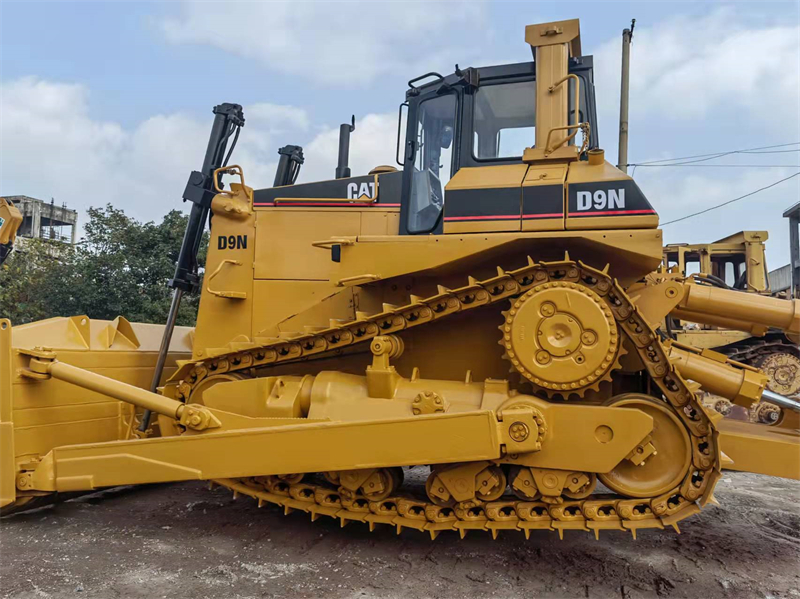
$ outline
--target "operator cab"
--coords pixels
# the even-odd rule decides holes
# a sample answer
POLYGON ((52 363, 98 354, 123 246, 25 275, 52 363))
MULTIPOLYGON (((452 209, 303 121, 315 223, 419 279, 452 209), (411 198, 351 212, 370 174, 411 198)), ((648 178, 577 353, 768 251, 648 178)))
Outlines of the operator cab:
MULTIPOLYGON (((401 208, 400 234, 442 233, 444 225, 444 205, 450 194, 445 186, 460 169, 490 166, 518 165, 524 170, 523 156, 525 148, 534 147, 536 138, 536 70, 534 61, 516 64, 478 68, 456 69, 455 73, 445 76, 432 72, 410 81, 405 102, 400 106, 397 162, 403 169, 402 199, 401 208)), ((592 56, 569 59, 569 72, 580 80, 578 114, 575 120, 575 78, 568 81, 569 115, 572 120, 581 123, 588 122, 591 133, 588 143, 589 150, 598 147, 592 56)), ((487 191, 475 188, 476 196, 487 197, 487 191)), ((574 145, 577 136, 573 136, 567 144, 574 145)))
POLYGON ((658 216, 633 180, 607 162, 599 147, 592 56, 582 56, 578 20, 526 26, 525 39, 533 51, 534 61, 505 65, 460 69, 446 76, 433 72, 412 79, 399 110, 396 159, 401 171, 383 165, 366 175, 351 177, 348 162, 350 133, 355 130, 355 121, 340 126, 339 162, 334 180, 294 185, 302 154, 296 146, 283 147, 274 188, 255 191, 253 207, 266 210, 349 211, 371 214, 356 227, 341 227, 331 235, 407 235, 657 228, 658 216), (391 213, 377 219, 382 208, 391 213))

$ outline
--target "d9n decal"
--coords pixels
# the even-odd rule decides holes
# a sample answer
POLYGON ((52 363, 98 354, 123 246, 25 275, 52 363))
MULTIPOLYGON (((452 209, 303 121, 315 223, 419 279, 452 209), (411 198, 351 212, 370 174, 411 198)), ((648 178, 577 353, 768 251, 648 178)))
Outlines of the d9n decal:
POLYGON ((625 209, 625 190, 621 188, 619 189, 598 190, 593 193, 589 191, 581 191, 577 192, 577 211, 584 211, 592 209, 596 210, 615 209, 625 209))
POLYGON ((617 180, 603 182, 570 184, 568 195, 568 217, 572 218, 589 217, 621 216, 652 215, 656 213, 647 199, 633 180, 617 180))
POLYGON ((218 249, 222 250, 229 249, 247 249, 247 235, 230 235, 228 236, 222 236, 218 237, 218 249))

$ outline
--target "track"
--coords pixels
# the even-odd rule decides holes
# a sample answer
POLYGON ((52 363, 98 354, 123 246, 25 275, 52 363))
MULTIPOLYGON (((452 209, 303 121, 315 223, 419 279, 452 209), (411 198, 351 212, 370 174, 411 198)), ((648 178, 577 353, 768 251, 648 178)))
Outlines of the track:
POLYGON ((566 500, 556 504, 512 499, 486 503, 474 500, 448 508, 435 505, 427 499, 400 494, 374 503, 360 496, 348 501, 335 489, 321 485, 286 482, 272 477, 215 481, 238 494, 248 495, 259 501, 281 505, 288 511, 303 510, 315 517, 323 515, 346 521, 366 522, 372 529, 377 522, 425 531, 435 538, 441 530, 457 530, 463 535, 469 530, 490 530, 494 536, 501 530, 567 529, 594 530, 630 530, 677 527, 678 522, 698 512, 711 499, 720 471, 720 454, 715 426, 693 391, 670 364, 656 331, 642 318, 619 284, 606 273, 567 258, 563 262, 535 263, 530 257, 526 266, 509 272, 498 268, 498 276, 481 281, 470 277, 468 285, 455 290, 439 287, 439 294, 426 298, 412 296, 409 304, 401 307, 384 305, 384 312, 375 315, 359 314, 357 320, 287 338, 262 339, 212 351, 213 357, 183 364, 170 383, 177 398, 188 402, 193 388, 207 376, 330 355, 343 348, 371 341, 375 336, 396 333, 456 314, 514 298, 532 290, 555 286, 585 285, 599 295, 612 313, 618 328, 636 349, 653 382, 661 391, 667 404, 684 425, 691 438, 692 464, 682 483, 662 496, 632 499, 623 497, 591 496, 583 500, 566 500))

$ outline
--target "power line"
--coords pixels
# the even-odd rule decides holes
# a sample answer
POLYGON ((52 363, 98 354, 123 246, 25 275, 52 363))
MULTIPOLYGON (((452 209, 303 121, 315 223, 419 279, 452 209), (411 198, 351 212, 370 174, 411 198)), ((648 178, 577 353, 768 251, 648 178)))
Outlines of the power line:
MULTIPOLYGON (((705 154, 647 161, 638 163, 630 163, 626 166, 639 166, 658 163, 673 162, 683 160, 689 160, 697 158, 704 158, 708 160, 723 156, 739 153, 759 153, 758 150, 770 150, 776 148, 782 148, 794 145, 800 145, 800 142, 791 142, 793 143, 780 144, 742 149, 705 154)), ((794 149, 786 151, 799 151, 794 149)))
POLYGON ((797 149, 783 150, 759 151, 742 151, 738 153, 746 154, 768 154, 785 153, 800 152, 800 148, 795 148, 797 149))
POLYGON ((704 164, 679 163, 674 164, 644 164, 634 165, 634 167, 646 168, 669 167, 686 167, 709 168, 800 168, 800 165, 793 165, 785 164, 781 165, 771 164, 704 164))
POLYGON ((703 210, 665 223, 661 223, 661 227, 685 220, 708 212, 722 207, 732 203, 754 195, 800 175, 800 171, 799 171, 791 175, 766 186, 741 196, 703 210))

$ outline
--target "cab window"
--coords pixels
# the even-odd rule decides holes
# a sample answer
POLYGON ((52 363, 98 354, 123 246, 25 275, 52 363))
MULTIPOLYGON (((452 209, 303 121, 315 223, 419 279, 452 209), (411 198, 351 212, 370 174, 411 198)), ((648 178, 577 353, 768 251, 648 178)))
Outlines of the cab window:
POLYGON ((536 95, 535 80, 483 86, 476 91, 474 97, 473 124, 473 157, 480 160, 521 157, 525 148, 535 146, 535 113, 536 95))
POLYGON ((444 198, 443 191, 452 174, 453 144, 456 117, 457 99, 455 94, 448 94, 423 101, 418 107, 414 138, 416 150, 413 167, 407 226, 409 233, 421 233, 431 231, 436 225, 443 208, 444 198))

